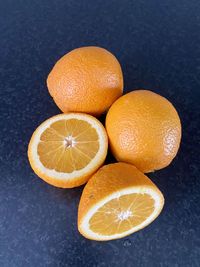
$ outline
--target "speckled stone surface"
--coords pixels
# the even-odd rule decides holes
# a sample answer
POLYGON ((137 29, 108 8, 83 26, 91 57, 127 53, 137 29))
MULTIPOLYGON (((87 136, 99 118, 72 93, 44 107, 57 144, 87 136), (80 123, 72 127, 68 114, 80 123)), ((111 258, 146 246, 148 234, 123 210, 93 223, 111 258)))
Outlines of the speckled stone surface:
MULTIPOLYGON (((7 267, 80 267, 144 267, 196 267, 200 266, 200 127, 200 0, 165 1, 153 0, 122 0, 111 1, 89 0, 85 1, 77 0, 26 0, 7 0, 0 2, 0 174, 0 267, 7 267), (77 207, 83 187, 69 190, 58 189, 46 184, 32 172, 27 159, 27 146, 33 130, 45 119, 60 112, 53 102, 47 91, 45 80, 56 60, 71 49, 88 45, 98 45, 106 48, 115 54, 121 62, 124 74, 126 92, 136 88, 146 88, 161 94, 173 102, 181 117, 183 128, 183 135, 181 147, 177 157, 169 167, 149 175, 165 195, 166 204, 162 213, 156 221, 146 228, 124 239, 103 243, 86 240, 78 233, 76 224, 77 216, 77 207)), ((109 155, 107 162, 113 161, 109 155)))

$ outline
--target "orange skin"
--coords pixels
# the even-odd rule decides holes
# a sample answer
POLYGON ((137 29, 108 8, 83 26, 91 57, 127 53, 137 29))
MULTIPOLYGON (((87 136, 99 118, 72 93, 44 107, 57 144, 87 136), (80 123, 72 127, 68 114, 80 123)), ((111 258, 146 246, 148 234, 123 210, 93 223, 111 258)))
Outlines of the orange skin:
POLYGON ((63 56, 54 66, 47 79, 47 84, 49 92, 53 98, 58 107, 65 113, 72 111, 73 112, 81 112, 90 114, 96 116, 100 115, 107 110, 116 99, 122 95, 123 91, 123 77, 121 67, 118 61, 113 54, 103 48, 90 46, 92 47, 84 47, 75 49, 63 56))
POLYGON ((168 166, 176 155, 180 145, 181 135, 181 123, 178 115, 172 104, 165 98, 153 92, 145 90, 136 90, 121 97, 112 105, 108 112, 106 119, 106 127, 112 152, 116 159, 119 161, 127 162, 133 164, 144 173, 151 172, 168 166))

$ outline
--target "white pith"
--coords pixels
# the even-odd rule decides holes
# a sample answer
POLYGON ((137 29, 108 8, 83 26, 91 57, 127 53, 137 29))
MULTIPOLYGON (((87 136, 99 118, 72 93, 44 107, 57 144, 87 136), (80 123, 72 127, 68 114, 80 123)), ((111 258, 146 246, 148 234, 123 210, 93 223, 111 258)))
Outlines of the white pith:
POLYGON ((77 142, 76 143, 75 138, 71 135, 67 136, 66 136, 63 142, 64 146, 67 147, 74 147, 75 146, 77 142))
MULTIPOLYGON (((121 190, 120 192, 116 192, 103 199, 90 209, 84 217, 79 227, 79 228, 83 234, 84 232, 86 236, 92 239, 104 241, 102 240, 108 240, 120 238, 130 234, 143 228, 152 222, 159 214, 162 208, 164 203, 164 199, 163 198, 157 191, 150 187, 143 188, 139 187, 132 187, 130 188, 121 190), (125 232, 112 235, 107 235, 107 236, 94 232, 90 229, 90 225, 89 222, 92 217, 98 210, 100 208, 106 204, 108 202, 113 199, 116 199, 124 195, 132 194, 134 193, 145 194, 149 194, 154 201, 154 209, 151 215, 145 220, 140 224, 132 228, 125 232)), ((128 214, 129 216, 135 216, 133 215, 124 213, 121 218, 121 219, 125 220, 128 214)))
POLYGON ((128 219, 129 217, 133 217, 133 215, 132 211, 128 210, 123 210, 125 211, 120 211, 122 212, 118 213, 117 217, 117 221, 122 221, 128 219))
MULTIPOLYGON (((41 173, 43 173, 48 176, 58 180, 65 180, 65 179, 69 181, 78 177, 86 175, 97 166, 98 168, 100 161, 102 164, 102 156, 104 161, 104 159, 105 159, 107 147, 107 138, 104 130, 100 122, 91 116, 86 115, 78 113, 71 113, 67 114, 62 114, 52 117, 51 119, 47 120, 40 125, 36 130, 32 138, 31 146, 29 150, 30 151, 30 155, 34 163, 37 167, 41 173), (50 127, 51 124, 57 121, 64 120, 68 119, 77 119, 82 120, 87 122, 96 130, 99 140, 99 149, 94 157, 83 169, 79 170, 74 170, 73 172, 69 173, 58 172, 58 171, 47 169, 41 162, 38 155, 37 150, 38 145, 41 140, 40 139, 41 135, 46 129, 50 127)), ((72 140, 72 144, 74 144, 73 142, 73 138, 71 138, 72 140)), ((65 138, 69 138, 69 135, 68 137, 65 138)))

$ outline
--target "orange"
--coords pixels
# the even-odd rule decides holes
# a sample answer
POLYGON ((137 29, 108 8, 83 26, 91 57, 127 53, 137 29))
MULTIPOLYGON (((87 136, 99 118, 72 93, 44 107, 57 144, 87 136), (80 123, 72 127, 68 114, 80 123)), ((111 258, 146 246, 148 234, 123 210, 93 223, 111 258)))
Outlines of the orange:
POLYGON ((177 112, 171 103, 165 98, 157 94, 147 90, 136 90, 121 97, 112 105, 108 112, 106 119, 106 127, 112 152, 117 160, 120 161, 131 163, 143 172, 148 173, 168 166, 176 155, 180 145, 181 135, 181 124, 177 112))
POLYGON ((95 118, 87 114, 73 113, 61 114, 53 117, 45 121, 36 129, 31 138, 28 148, 28 156, 31 166, 36 174, 49 184, 59 187, 68 188, 78 186, 85 183, 91 176, 103 163, 106 157, 108 144, 106 132, 102 124, 95 118))
POLYGON ((82 112, 91 114, 97 116, 105 112, 116 99, 122 95, 123 89, 123 77, 121 68, 119 63, 115 56, 105 49, 98 47, 94 47, 83 47, 73 50, 62 57, 54 66, 47 79, 47 85, 50 93, 58 107, 65 113, 70 112, 82 112))
POLYGON ((151 223, 160 213, 164 204, 164 199, 162 193, 150 179, 132 165, 125 163, 117 163, 104 166, 95 173, 86 185, 83 191, 80 202, 78 212, 78 228, 81 234, 87 238, 101 241, 121 238, 141 229, 151 223))

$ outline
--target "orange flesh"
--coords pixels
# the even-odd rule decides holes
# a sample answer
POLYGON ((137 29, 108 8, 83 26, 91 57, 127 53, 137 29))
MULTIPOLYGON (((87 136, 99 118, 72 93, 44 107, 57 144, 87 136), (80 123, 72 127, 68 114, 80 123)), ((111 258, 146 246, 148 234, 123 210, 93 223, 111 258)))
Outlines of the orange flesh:
POLYGON ((105 235, 110 235, 119 234, 129 230, 134 227, 140 224, 144 221, 151 215, 154 210, 154 200, 147 194, 143 194, 133 193, 131 194, 122 196, 116 199, 111 200, 98 210, 92 217, 89 222, 90 228, 93 232, 105 235))
POLYGON ((70 173, 76 170, 84 169, 83 168, 88 165, 91 160, 96 154, 99 149, 99 145, 98 136, 96 131, 90 124, 85 121, 80 120, 76 119, 70 119, 68 120, 63 120, 52 123, 42 134, 37 149, 38 154, 41 162, 46 168, 55 170, 58 172, 70 173))

